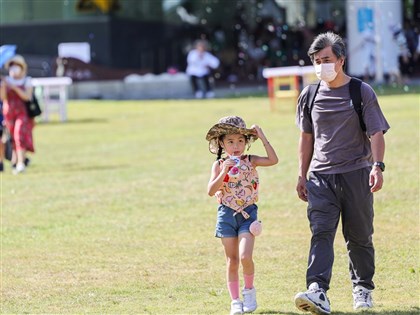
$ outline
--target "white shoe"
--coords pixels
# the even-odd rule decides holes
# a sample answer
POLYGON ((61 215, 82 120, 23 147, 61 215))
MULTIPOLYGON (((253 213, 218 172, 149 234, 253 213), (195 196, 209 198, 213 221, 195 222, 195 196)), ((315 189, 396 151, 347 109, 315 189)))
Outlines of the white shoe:
POLYGON ((212 91, 208 91, 206 94, 206 98, 214 98, 215 97, 215 93, 212 91))
POLYGON ((311 314, 326 315, 331 313, 329 300, 328 299, 325 290, 319 287, 318 283, 312 283, 306 292, 301 292, 295 295, 295 304, 298 309, 304 312, 311 312, 311 314))
POLYGON ((241 300, 237 299, 236 300, 232 300, 231 304, 231 308, 230 315, 236 315, 243 314, 243 304, 241 300))
POLYGON ((13 174, 17 175, 18 174, 24 172, 25 168, 25 164, 23 163, 18 163, 14 169, 13 172, 13 174))
POLYGON ((244 299, 243 304, 243 312, 245 313, 249 313, 255 311, 257 308, 256 294, 256 290, 255 288, 249 289, 244 288, 242 291, 243 299, 244 299))
POLYGON ((202 91, 199 91, 195 92, 195 98, 200 99, 202 99, 204 97, 204 93, 202 91))
POLYGON ((363 286, 357 285, 357 286, 353 288, 353 296, 354 302, 353 306, 355 310, 365 308, 371 308, 373 307, 373 303, 371 295, 371 291, 363 286))

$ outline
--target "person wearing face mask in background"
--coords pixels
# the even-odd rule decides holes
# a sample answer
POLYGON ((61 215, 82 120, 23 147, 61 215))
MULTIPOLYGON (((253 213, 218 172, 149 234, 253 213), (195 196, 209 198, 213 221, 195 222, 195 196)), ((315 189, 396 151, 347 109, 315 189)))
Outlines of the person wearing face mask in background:
POLYGON ((304 89, 299 97, 296 115, 296 124, 301 130, 298 148, 298 156, 299 164, 296 190, 299 198, 307 204, 307 215, 312 233, 306 278, 307 291, 296 294, 295 299, 296 307, 302 311, 314 314, 331 314, 330 304, 326 294, 330 284, 334 257, 333 245, 338 224, 341 216, 343 235, 347 245, 354 309, 372 308, 373 304, 371 292, 374 288, 373 277, 375 271, 373 237, 373 194, 381 189, 383 184, 384 158, 385 147, 384 133, 390 128, 381 110, 375 93, 369 85, 363 82, 360 87, 363 106, 363 120, 366 126, 366 132, 362 129, 351 99, 349 85, 351 78, 343 70, 346 57, 346 49, 342 38, 334 33, 329 32, 317 35, 307 52, 314 65, 316 74, 321 81, 310 112, 307 107, 308 87, 304 89))
POLYGON ((8 130, 12 138, 13 148, 12 165, 14 166, 13 173, 18 174, 24 171, 29 162, 26 156, 26 152, 34 152, 33 138, 32 133, 34 125, 34 120, 28 116, 25 103, 31 99, 33 91, 30 77, 26 77, 27 67, 25 59, 20 55, 15 55, 4 65, 10 74, 1 80, 0 93, 0 98, 3 103, 3 111, 5 126, 8 130))

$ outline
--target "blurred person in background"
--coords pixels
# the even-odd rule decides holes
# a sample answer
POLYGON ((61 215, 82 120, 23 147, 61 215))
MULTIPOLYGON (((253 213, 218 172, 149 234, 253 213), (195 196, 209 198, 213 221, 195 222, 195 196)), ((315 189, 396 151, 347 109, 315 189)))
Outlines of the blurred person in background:
POLYGON ((3 162, 5 150, 3 149, 5 148, 3 140, 3 119, 2 106, 2 102, 0 99, 0 172, 2 172, 4 171, 4 167, 3 162))
POLYGON ((4 123, 12 138, 13 149, 12 162, 14 168, 13 173, 18 174, 24 171, 29 162, 26 156, 26 152, 34 152, 32 131, 34 126, 34 120, 28 116, 25 103, 31 100, 33 91, 30 77, 27 77, 27 65, 25 59, 20 55, 16 55, 6 62, 5 67, 10 74, 1 80, 0 95, 0 99, 3 103, 3 107, 4 123))
POLYGON ((196 98, 214 98, 214 93, 211 86, 210 81, 211 70, 219 67, 220 63, 219 59, 207 51, 208 47, 207 41, 203 40, 199 40, 194 44, 195 48, 190 51, 187 56, 187 64, 186 73, 190 76, 192 87, 194 91, 196 98))

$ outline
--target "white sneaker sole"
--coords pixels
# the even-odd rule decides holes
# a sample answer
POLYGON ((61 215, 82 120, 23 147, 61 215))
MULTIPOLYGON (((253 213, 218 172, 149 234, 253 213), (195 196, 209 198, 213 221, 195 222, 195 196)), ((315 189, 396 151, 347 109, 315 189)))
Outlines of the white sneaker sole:
POLYGON ((254 306, 256 307, 250 308, 244 308, 243 311, 245 313, 249 313, 253 312, 257 309, 257 305, 254 306))
POLYGON ((297 294, 295 298, 295 304, 298 309, 303 312, 310 312, 311 314, 322 315, 328 315, 331 313, 322 309, 313 302, 307 298, 305 294, 297 294))
POLYGON ((353 309, 355 310, 367 310, 372 308, 373 306, 366 304, 362 305, 354 306, 353 309))

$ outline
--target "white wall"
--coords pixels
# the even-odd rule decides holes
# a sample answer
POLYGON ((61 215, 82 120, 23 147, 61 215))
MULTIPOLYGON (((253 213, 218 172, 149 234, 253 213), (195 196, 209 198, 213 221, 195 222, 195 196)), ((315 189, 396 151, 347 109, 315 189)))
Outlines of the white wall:
POLYGON ((395 67, 398 67, 398 48, 392 37, 392 32, 391 28, 393 25, 402 24, 402 5, 401 0, 366 0, 362 1, 358 0, 347 0, 346 4, 347 18, 347 31, 348 65, 347 72, 352 75, 363 76, 364 72, 363 66, 366 60, 366 52, 363 45, 365 30, 371 28, 374 41, 373 46, 374 58, 372 64, 377 83, 383 81, 383 74, 389 73, 394 71, 395 67))

